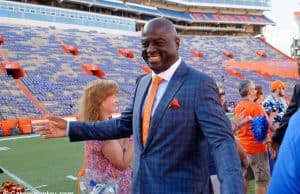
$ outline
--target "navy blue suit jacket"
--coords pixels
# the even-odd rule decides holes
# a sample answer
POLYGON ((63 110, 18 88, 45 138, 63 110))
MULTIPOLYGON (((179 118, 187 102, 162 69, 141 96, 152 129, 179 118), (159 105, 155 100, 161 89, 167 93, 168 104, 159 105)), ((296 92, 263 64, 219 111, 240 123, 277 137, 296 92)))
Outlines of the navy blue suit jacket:
POLYGON ((235 194, 244 193, 240 162, 239 161, 229 119, 227 118, 223 109, 220 104, 217 87, 214 81, 210 77, 191 68, 182 62, 167 85, 166 91, 158 105, 153 116, 150 124, 149 133, 145 146, 141 144, 141 113, 145 97, 151 82, 151 75, 147 75, 140 80, 130 103, 126 110, 121 115, 121 117, 106 121, 94 123, 78 122, 70 122, 69 135, 71 141, 90 140, 103 140, 107 139, 129 137, 133 132, 134 136, 135 150, 133 169, 133 194, 190 194, 207 193, 208 175, 208 145, 215 161, 219 178, 221 182, 222 194, 235 194), (178 99, 180 106, 179 108, 170 108, 169 106, 174 98, 178 99))

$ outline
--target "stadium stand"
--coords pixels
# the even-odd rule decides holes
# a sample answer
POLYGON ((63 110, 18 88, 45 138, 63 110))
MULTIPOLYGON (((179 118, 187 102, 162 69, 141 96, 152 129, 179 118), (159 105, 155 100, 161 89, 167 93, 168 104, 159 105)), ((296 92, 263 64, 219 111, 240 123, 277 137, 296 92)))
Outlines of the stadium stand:
MULTIPOLYGON (((69 115, 76 114, 76 109, 75 104, 81 93, 83 86, 90 81, 97 78, 94 76, 90 77, 84 74, 81 65, 85 63, 97 64, 106 74, 106 79, 112 79, 117 81, 122 89, 120 106, 117 110, 123 110, 128 99, 128 95, 133 91, 135 83, 135 79, 141 72, 141 68, 143 64, 142 58, 139 56, 140 48, 139 44, 140 40, 138 36, 115 35, 93 31, 82 31, 78 29, 71 29, 65 30, 27 26, 6 26, 2 25, 1 28, 4 36, 10 44, 1 46, 8 50, 13 59, 20 62, 27 76, 20 79, 42 105, 54 115, 69 115), (65 54, 60 48, 62 44, 70 44, 75 46, 79 49, 79 54, 78 58, 72 55, 65 54), (128 49, 134 53, 136 58, 132 59, 119 55, 118 51, 121 48, 128 49)), ((225 83, 230 85, 232 82, 236 82, 239 78, 227 74, 226 67, 222 66, 223 61, 229 60, 222 53, 225 49, 233 53, 235 61, 260 61, 265 60, 270 61, 274 60, 283 61, 288 60, 288 57, 281 54, 266 45, 260 39, 247 37, 240 37, 208 36, 204 37, 194 36, 182 36, 181 55, 187 63, 213 76, 217 80, 225 83), (200 59, 193 56, 192 49, 198 50, 204 53, 204 57, 200 59), (262 50, 266 53, 268 57, 262 58, 256 54, 256 50, 262 50)), ((255 72, 244 70, 239 70, 245 77, 257 80, 262 84, 267 91, 270 80, 261 79, 255 72)), ((227 94, 230 101, 237 101, 239 94, 233 90, 227 94)))
POLYGON ((203 5, 210 6, 222 5, 223 6, 232 8, 235 5, 242 6, 246 6, 265 7, 269 7, 271 1, 269 0, 262 0, 258 1, 248 0, 241 1, 235 0, 225 0, 221 1, 217 0, 168 0, 168 2, 179 3, 177 4, 186 5, 194 6, 196 5, 200 5, 205 6, 203 5))
POLYGON ((251 16, 232 14, 221 14, 203 13, 193 13, 192 15, 193 19, 197 21, 208 22, 220 22, 239 23, 250 23, 259 24, 257 23, 266 24, 273 24, 273 21, 272 21, 265 16, 251 16))

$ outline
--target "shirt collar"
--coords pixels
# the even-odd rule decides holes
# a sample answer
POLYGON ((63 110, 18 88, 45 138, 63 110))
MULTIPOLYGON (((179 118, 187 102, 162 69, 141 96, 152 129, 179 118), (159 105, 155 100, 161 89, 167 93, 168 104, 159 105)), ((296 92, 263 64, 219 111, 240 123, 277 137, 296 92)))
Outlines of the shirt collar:
POLYGON ((181 63, 182 60, 180 56, 179 59, 172 65, 166 70, 158 74, 156 74, 152 71, 152 78, 155 75, 156 75, 162 78, 166 81, 170 81, 173 75, 181 63))

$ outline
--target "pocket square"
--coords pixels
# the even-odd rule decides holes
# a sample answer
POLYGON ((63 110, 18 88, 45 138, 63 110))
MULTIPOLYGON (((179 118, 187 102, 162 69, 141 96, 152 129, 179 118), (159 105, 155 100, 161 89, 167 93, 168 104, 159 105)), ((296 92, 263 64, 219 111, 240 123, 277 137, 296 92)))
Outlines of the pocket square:
POLYGON ((177 98, 176 98, 172 100, 168 107, 168 108, 172 109, 171 108, 177 109, 175 108, 180 108, 180 104, 177 98))

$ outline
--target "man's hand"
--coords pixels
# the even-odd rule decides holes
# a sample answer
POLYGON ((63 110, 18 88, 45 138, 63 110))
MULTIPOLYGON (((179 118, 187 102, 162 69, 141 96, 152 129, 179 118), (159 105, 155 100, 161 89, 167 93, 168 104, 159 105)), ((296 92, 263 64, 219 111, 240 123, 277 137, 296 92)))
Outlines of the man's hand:
POLYGON ((243 168, 246 169, 250 166, 250 162, 251 162, 248 156, 247 156, 242 160, 243 168))
POLYGON ((56 117, 52 117, 47 120, 42 121, 38 121, 32 122, 32 127, 33 131, 39 134, 44 138, 52 138, 65 137, 66 135, 67 121, 66 121, 63 119, 56 117))
POLYGON ((275 112, 271 112, 269 116, 270 123, 271 122, 273 122, 275 117, 277 116, 279 111, 277 109, 275 112))
POLYGON ((271 143, 271 150, 270 148, 271 154, 271 158, 273 161, 276 157, 278 153, 280 145, 277 143, 273 141, 271 143))

